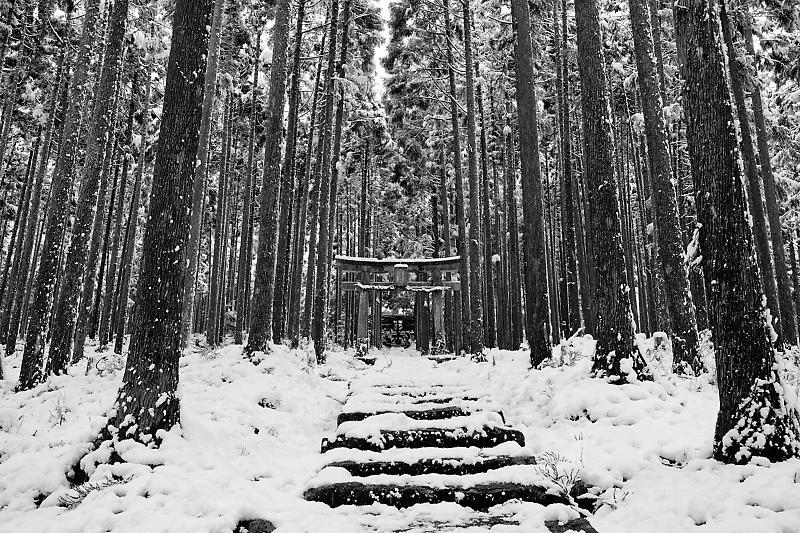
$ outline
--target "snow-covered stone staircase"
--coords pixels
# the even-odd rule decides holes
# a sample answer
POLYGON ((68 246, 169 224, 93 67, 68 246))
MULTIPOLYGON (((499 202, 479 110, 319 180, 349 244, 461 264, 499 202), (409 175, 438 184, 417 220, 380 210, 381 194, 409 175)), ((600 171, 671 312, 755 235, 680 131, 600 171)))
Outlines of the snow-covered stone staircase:
MULTIPOLYGON (((542 474, 533 457, 526 451, 524 434, 508 425, 499 407, 488 398, 466 385, 431 381, 431 377, 401 380, 373 376, 353 381, 343 411, 338 417, 336 435, 322 440, 321 450, 327 463, 303 494, 307 500, 319 501, 333 507, 345 505, 367 506, 376 503, 405 508, 418 504, 455 503, 475 511, 473 519, 457 524, 430 523, 412 531, 463 531, 503 524, 516 525, 513 519, 498 513, 485 514, 494 506, 513 500, 546 505, 569 502, 542 474), (427 385, 415 385, 422 380, 427 385)), ((551 531, 596 532, 584 518, 559 525, 556 521, 545 524, 551 531)))

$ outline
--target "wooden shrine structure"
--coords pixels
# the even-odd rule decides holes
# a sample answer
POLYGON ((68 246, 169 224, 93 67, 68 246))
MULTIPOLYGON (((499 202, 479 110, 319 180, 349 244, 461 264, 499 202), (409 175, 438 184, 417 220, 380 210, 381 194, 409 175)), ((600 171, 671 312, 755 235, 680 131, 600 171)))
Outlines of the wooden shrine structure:
MULTIPOLYGON (((372 314, 370 311, 370 295, 379 294, 385 291, 395 292, 408 291, 416 293, 415 306, 415 314, 417 324, 427 326, 428 319, 432 314, 433 332, 433 349, 439 353, 444 352, 445 293, 449 291, 460 294, 460 281, 453 280, 453 275, 459 272, 461 264, 461 257, 401 259, 396 258, 380 259, 336 255, 335 260, 342 292, 356 292, 358 297, 356 338, 361 352, 368 350, 371 337, 375 338, 376 332, 369 332, 369 319, 371 313, 378 338, 380 337, 381 310, 380 299, 371 298, 376 301, 372 314), (418 309, 422 301, 424 309, 418 309)), ((431 339, 424 335, 422 346, 417 336, 417 346, 423 353, 427 352, 431 339)))

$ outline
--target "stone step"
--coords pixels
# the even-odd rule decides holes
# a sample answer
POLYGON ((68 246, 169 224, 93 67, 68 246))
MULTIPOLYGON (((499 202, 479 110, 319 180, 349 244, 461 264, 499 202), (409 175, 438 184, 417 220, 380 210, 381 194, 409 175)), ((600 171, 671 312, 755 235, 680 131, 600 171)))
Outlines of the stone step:
POLYGON ((521 446, 525 445, 524 435, 519 431, 504 427, 492 426, 487 426, 479 430, 468 430, 464 428, 454 429, 417 429, 396 431, 390 430, 383 431, 371 438, 349 437, 340 434, 333 440, 323 438, 321 448, 322 453, 335 448, 353 448, 362 450, 377 451, 392 448, 414 448, 431 447, 446 448, 475 446, 481 448, 489 448, 505 442, 516 442, 521 446))
POLYGON ((353 476, 362 477, 381 474, 394 475, 413 475, 432 474, 455 475, 466 475, 486 472, 504 467, 520 465, 532 465, 536 464, 535 458, 528 456, 493 456, 489 457, 479 457, 474 460, 467 460, 459 458, 422 459, 414 462, 394 461, 369 461, 365 462, 349 461, 341 461, 331 463, 325 466, 344 468, 353 476))
POLYGON ((469 401, 478 402, 481 398, 470 396, 459 396, 447 395, 449 396, 415 397, 411 397, 408 401, 413 404, 426 403, 444 404, 461 401, 469 401))
POLYGON ((406 402, 411 399, 448 398, 461 399, 470 394, 475 394, 475 391, 462 387, 453 387, 449 386, 436 389, 404 388, 379 388, 362 390, 362 389, 351 390, 349 395, 348 400, 359 400, 363 399, 367 401, 371 399, 383 401, 389 401, 406 402))
MULTIPOLYGON (((400 529, 394 529, 392 533, 451 533, 485 531, 490 531, 495 526, 520 526, 519 521, 512 516, 477 513, 477 516, 470 516, 463 519, 453 520, 448 521, 440 520, 424 519, 413 522, 409 526, 405 526, 400 529)), ((385 528, 381 527, 370 529, 370 531, 385 533, 385 528)), ((509 531, 517 531, 513 529, 509 531)))
MULTIPOLYGON (((456 406, 447 406, 430 409, 420 410, 404 410, 400 411, 388 410, 380 410, 372 412, 361 412, 357 411, 345 412, 340 413, 337 418, 337 426, 345 422, 352 422, 361 421, 372 416, 393 413, 401 413, 412 419, 419 420, 438 420, 462 416, 468 416, 477 411, 456 406)), ((505 421, 502 411, 498 413, 501 419, 505 421)))
POLYGON ((592 526, 586 518, 583 517, 571 520, 563 524, 560 524, 556 521, 549 521, 545 523, 546 526, 551 533, 598 533, 596 529, 592 526))
POLYGON ((358 482, 343 482, 309 489, 303 494, 306 500, 322 502, 331 507, 346 505, 354 505, 365 506, 377 503, 403 508, 418 504, 451 502, 480 511, 485 511, 494 506, 510 500, 518 500, 546 505, 557 503, 568 503, 564 497, 548 493, 544 487, 533 485, 525 485, 513 483, 496 483, 467 487, 436 487, 416 485, 386 485, 366 484, 358 482))
MULTIPOLYGON (((489 515, 477 517, 462 521, 456 524, 439 521, 422 521, 413 523, 408 527, 392 530, 396 533, 446 533, 475 532, 477 527, 484 531, 488 531, 495 526, 520 526, 520 522, 512 517, 501 515, 497 516, 489 515)), ((552 533, 599 533, 585 518, 579 518, 560 524, 556 521, 545 521, 545 527, 552 533)), ((371 531, 386 531, 382 528, 376 528, 371 531)))

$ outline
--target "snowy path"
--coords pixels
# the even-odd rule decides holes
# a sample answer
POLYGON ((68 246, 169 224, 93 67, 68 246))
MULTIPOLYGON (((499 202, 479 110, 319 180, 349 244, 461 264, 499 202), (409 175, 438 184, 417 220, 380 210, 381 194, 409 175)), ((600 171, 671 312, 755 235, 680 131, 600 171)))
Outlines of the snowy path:
MULTIPOLYGON (((337 420, 336 435, 323 439, 322 448, 326 465, 310 483, 304 498, 336 507, 381 504, 402 508, 423 504, 455 503, 470 510, 467 517, 457 514, 450 518, 422 516, 398 531, 468 531, 472 528, 489 528, 493 526, 521 526, 521 520, 501 507, 511 500, 553 507, 561 511, 571 496, 548 478, 525 446, 525 436, 508 425, 501 411, 485 389, 462 373, 456 372, 425 357, 408 355, 412 352, 397 350, 375 360, 375 370, 350 383, 348 397, 337 420)), ((575 531, 596 532, 584 519, 576 518, 560 526, 557 519, 545 523, 549 531, 561 531, 564 526, 575 531)))

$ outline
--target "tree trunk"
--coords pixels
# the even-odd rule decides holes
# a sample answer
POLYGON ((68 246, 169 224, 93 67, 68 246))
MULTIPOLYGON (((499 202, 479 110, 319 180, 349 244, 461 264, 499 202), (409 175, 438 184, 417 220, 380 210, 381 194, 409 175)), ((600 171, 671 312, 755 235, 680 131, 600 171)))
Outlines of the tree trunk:
POLYGON ((596 335, 597 341, 593 370, 596 375, 605 376, 618 383, 624 383, 639 376, 644 378, 649 370, 633 344, 634 333, 625 260, 621 241, 618 196, 613 164, 614 150, 598 10, 596 0, 576 0, 575 6, 578 42, 578 61, 580 74, 583 117, 585 171, 589 177, 589 203, 592 207, 594 240, 595 298, 597 312, 596 335))
MULTIPOLYGON (((464 189, 458 109, 458 104, 456 97, 455 69, 453 47, 453 33, 451 25, 450 0, 443 0, 443 12, 447 44, 447 61, 449 85, 449 93, 453 151, 453 161, 455 181, 455 215, 458 226, 458 238, 457 247, 461 262, 459 275, 460 285, 462 337, 472 325, 471 314, 471 279, 469 247, 464 206, 464 189)), ((474 348, 468 336, 464 339, 470 350, 474 348)))
MULTIPOLYGON (((315 210, 318 186, 314 183, 314 190, 309 189, 312 176, 311 167, 311 161, 318 116, 318 101, 320 90, 320 81, 322 70, 324 54, 320 54, 317 66, 311 108, 310 112, 311 116, 301 177, 298 220, 298 230, 296 235, 295 242, 292 277, 290 291, 289 335, 292 347, 297 348, 301 331, 301 301, 302 275, 304 259, 306 224, 309 209, 315 210), (313 195, 314 200, 309 208, 309 198, 313 195)), ((324 51, 327 34, 323 35, 320 49, 324 51)), ((330 21, 330 12, 325 19, 330 21)), ((302 331, 303 335, 307 335, 308 331, 302 331)), ((305 319, 306 312, 302 315, 305 319)), ((315 221, 311 220, 314 226, 315 221)))
POLYGON ((273 62, 270 72, 269 102, 267 108, 265 124, 265 149, 263 181, 259 199, 260 218, 258 250, 251 310, 251 325, 246 353, 250 354, 266 350, 268 341, 272 340, 272 323, 277 231, 285 231, 285 228, 277 228, 276 208, 285 208, 276 205, 279 191, 280 165, 285 94, 287 53, 289 22, 289 0, 278 0, 275 22, 273 29, 273 62))
POLYGON ((113 330, 112 317, 115 290, 119 287, 116 284, 119 261, 120 241, 122 234, 125 195, 127 186, 129 168, 133 158, 132 134, 137 95, 139 88, 139 70, 135 67, 131 84, 127 123, 124 135, 124 150, 122 167, 115 211, 114 234, 112 240, 100 320, 98 343, 101 348, 106 346, 109 340, 109 334, 113 330))
POLYGON ((116 122, 117 100, 115 95, 111 109, 113 115, 106 138, 98 195, 85 270, 82 276, 82 296, 77 311, 72 349, 72 364, 83 358, 84 345, 87 334, 87 328, 92 308, 94 291, 96 287, 97 265, 101 244, 103 240, 102 225, 106 207, 106 196, 108 189, 108 176, 112 162, 115 158, 116 144, 116 135, 115 130, 116 122))
POLYGON ((201 121, 204 81, 201 76, 185 77, 185 72, 199 73, 204 69, 210 29, 213 0, 177 0, 174 15, 171 51, 168 63, 161 127, 157 143, 152 192, 143 246, 148 252, 143 255, 137 291, 137 303, 133 324, 132 340, 122 384, 108 428, 110 432, 145 443, 160 440, 159 431, 169 429, 180 421, 179 401, 177 396, 178 366, 181 350, 181 326, 193 187, 197 165, 198 139, 201 121))
MULTIPOLYGON (((478 83, 477 90, 478 114, 480 118, 481 177, 481 185, 483 229, 483 242, 484 278, 482 282, 485 287, 486 301, 484 314, 485 318, 485 345, 491 349, 497 345, 497 326, 494 284, 492 282, 493 263, 492 244, 492 232, 493 228, 490 203, 488 167, 488 154, 486 130, 487 125, 484 109, 483 83, 478 83)), ((480 75, 476 64, 476 72, 480 75)))
MULTIPOLYGON (((113 277, 113 275, 107 273, 107 269, 111 245, 111 232, 115 210, 115 203, 119 188, 120 168, 116 167, 113 175, 113 179, 111 191, 109 199, 109 206, 103 232, 103 248, 101 252, 101 258, 97 276, 97 289, 91 317, 88 326, 88 337, 97 339, 104 292, 103 284, 107 277, 113 277)), ((115 145, 115 151, 114 164, 117 160, 118 145, 115 145)))
POLYGON ((141 133, 137 166, 132 191, 121 264, 120 278, 118 284, 116 310, 114 320, 116 338, 114 350, 115 354, 122 354, 128 306, 128 298, 130 290, 130 282, 136 237, 138 225, 138 214, 144 170, 147 163, 147 137, 149 129, 153 63, 152 59, 146 58, 147 64, 145 75, 145 89, 142 102, 140 106, 142 112, 141 133))
MULTIPOLYGON (((775 462, 796 455, 798 450, 798 426, 795 413, 787 409, 777 371, 776 354, 772 346, 759 271, 746 208, 746 197, 741 170, 733 112, 733 107, 725 75, 726 66, 715 2, 707 0, 679 0, 674 7, 677 43, 683 76, 685 80, 683 100, 687 122, 687 136, 700 228, 700 245, 707 285, 710 289, 710 317, 715 346, 720 410, 717 418, 714 449, 715 459, 742 464, 754 456, 763 456, 775 462)), ((727 16, 722 3, 722 17, 727 16)))
POLYGON ((184 307, 182 325, 182 345, 185 346, 189 335, 192 329, 192 319, 195 302, 195 296, 194 292, 198 253, 200 245, 200 236, 202 216, 203 193, 205 189, 208 171, 207 166, 212 114, 216 87, 216 77, 219 58, 220 41, 223 13, 226 0, 215 0, 204 77, 204 94, 198 151, 199 166, 196 175, 196 179, 192 192, 192 211, 188 255, 188 264, 183 295, 184 307))
MULTIPOLYGON (((730 86, 734 99, 741 138, 740 147, 748 187, 747 196, 752 225, 752 232, 763 283, 762 288, 767 299, 767 306, 771 314, 773 326, 778 336, 779 345, 785 341, 783 334, 783 322, 778 295, 778 290, 773 263, 762 191, 754 148, 741 73, 727 15, 720 17, 723 38, 727 51, 730 86)), ((725 0, 720 0, 722 6, 725 0)))
MULTIPOLYGON (((344 107, 344 90, 341 84, 335 84, 333 78, 336 43, 335 24, 332 25, 328 55, 329 62, 326 77, 326 106, 325 110, 326 126, 323 135, 329 139, 325 144, 322 161, 322 174, 320 195, 319 242, 317 247, 316 280, 315 294, 311 334, 318 363, 324 362, 325 335, 324 320, 327 297, 327 283, 329 275, 329 249, 331 237, 330 227, 336 203, 339 168, 339 153, 341 149, 341 135, 344 107), (339 97, 333 126, 331 120, 335 96, 335 89, 339 97), (333 127, 333 150, 329 147, 331 131, 333 127)), ((344 65, 346 61, 349 42, 350 0, 344 0, 341 18, 342 38, 340 54, 335 74, 338 79, 344 78, 344 65)), ((332 6, 332 14, 337 11, 332 6)))
MULTIPOLYGON (((26 287, 29 279, 33 277, 36 266, 32 260, 34 241, 39 223, 39 218, 42 190, 53 144, 53 137, 57 115, 63 123, 63 113, 58 111, 64 107, 66 99, 66 85, 64 78, 64 72, 67 60, 66 53, 63 49, 59 60, 59 64, 48 107, 49 113, 44 142, 41 147, 41 154, 33 188, 30 195, 29 212, 27 218, 27 225, 21 251, 20 260, 21 270, 16 278, 15 283, 17 287, 13 300, 8 299, 5 305, 10 305, 7 329, 0 327, 0 334, 6 334, 6 355, 14 352, 20 327, 20 318, 24 301, 27 297, 26 287)), ((2 315, 5 317, 5 308, 2 315)))
POLYGON ((76 58, 70 93, 71 104, 66 114, 59 154, 60 165, 51 182, 51 201, 48 210, 45 237, 33 292, 26 333, 26 340, 17 390, 29 390, 41 381, 45 345, 55 282, 58 275, 61 252, 62 236, 70 208, 69 199, 74 180, 75 166, 79 144, 80 122, 83 104, 88 90, 89 55, 94 46, 99 9, 99 0, 89 0, 85 7, 82 35, 76 58))
POLYGON ((94 108, 88 134, 85 158, 70 245, 65 261, 65 269, 60 293, 54 309, 54 322, 47 366, 48 372, 59 374, 67 372, 78 314, 78 307, 82 291, 82 283, 89 254, 89 242, 98 201, 99 184, 103 159, 102 152, 107 139, 111 134, 114 93, 118 84, 120 65, 123 54, 128 4, 128 0, 116 0, 110 13, 109 30, 101 73, 94 100, 94 108))
POLYGON ((690 369, 695 373, 702 371, 702 363, 699 356, 698 334, 692 297, 689 286, 688 273, 683 256, 683 240, 681 227, 678 217, 676 193, 671 181, 672 175, 667 132, 662 113, 663 103, 657 77, 657 66, 653 63, 654 49, 647 0, 629 0, 630 14, 647 143, 651 172, 653 212, 657 228, 658 253, 664 278, 664 286, 672 339, 675 369, 684 371, 690 369))
MULTIPOLYGON (((563 211, 562 212, 562 233, 567 291, 568 312, 565 320, 569 336, 580 328, 581 320, 581 312, 578 281, 579 273, 578 252, 576 244, 575 219, 576 210, 574 197, 575 191, 571 141, 569 129, 570 125, 567 97, 568 72, 566 68, 567 38, 566 27, 562 38, 560 34, 562 23, 555 15, 559 12, 554 7, 554 27, 556 56, 557 86, 558 115, 562 171, 561 190, 563 211)), ((566 17, 566 9, 563 10, 562 19, 566 17)))
POLYGON ((470 336, 470 350, 472 354, 481 354, 484 348, 483 337, 483 311, 481 290, 483 275, 483 269, 481 264, 480 241, 480 195, 477 171, 477 153, 474 69, 469 67, 473 64, 472 36, 472 27, 471 13, 468 1, 462 1, 462 6, 465 61, 467 147, 470 203, 468 237, 470 289, 470 315, 469 328, 470 336))
MULTIPOLYGON (((0 326, 0 332, 7 328, 10 318, 10 313, 14 299, 19 296, 20 287, 16 280, 21 272, 21 256, 29 215, 30 200, 34 178, 33 166, 35 167, 42 133, 38 131, 32 149, 29 154, 25 173, 16 204, 16 214, 14 220, 14 229, 10 238, 3 279, 3 285, 1 293, 5 296, 4 301, 2 319, 0 326)), ((13 337, 10 353, 14 351, 16 336, 13 337)))
POLYGON ((545 241, 542 204, 541 173, 539 154, 537 103, 532 60, 533 56, 529 8, 526 0, 512 0, 512 20, 515 32, 514 55, 516 74, 516 97, 517 101, 523 201, 523 250, 525 274, 526 334, 530 348, 531 367, 535 367, 551 356, 550 349, 549 304, 547 286, 547 268, 545 256, 545 241))
MULTIPOLYGON (((759 161, 761 168, 761 177, 764 189, 771 239, 780 308, 782 332, 784 337, 784 341, 795 346, 798 342, 797 316, 793 305, 791 293, 791 284, 788 274, 783 235, 774 176, 771 160, 761 94, 761 88, 758 80, 753 80, 754 86, 751 90, 751 96, 754 122, 756 131, 759 161)), ((743 26, 743 34, 745 46, 749 57, 755 62, 756 57, 753 42, 751 14, 747 13, 743 26)))
POLYGON ((250 239, 252 227, 252 211, 251 202, 254 173, 254 159, 256 128, 256 97, 258 80, 260 56, 260 33, 256 32, 255 40, 256 44, 253 59, 253 85, 251 89, 249 136, 248 137, 248 159, 244 179, 243 202, 243 211, 241 225, 241 235, 238 262, 238 271, 236 289, 236 316, 234 334, 234 343, 243 344, 243 331, 245 327, 245 317, 247 305, 247 295, 249 291, 250 273, 252 266, 250 239))
POLYGON ((287 137, 282 174, 281 197, 280 201, 281 209, 277 227, 281 229, 278 238, 278 254, 276 260, 275 289, 273 315, 273 338, 282 339, 285 333, 286 300, 289 293, 286 286, 289 260, 289 209, 282 206, 293 205, 292 220, 296 222, 299 212, 296 206, 300 199, 300 187, 295 185, 295 164, 298 130, 298 121, 300 98, 300 79, 303 26, 305 18, 305 0, 298 0, 297 14, 292 61, 292 70, 289 94, 289 112, 287 126, 287 137))

